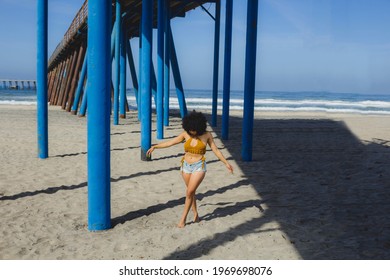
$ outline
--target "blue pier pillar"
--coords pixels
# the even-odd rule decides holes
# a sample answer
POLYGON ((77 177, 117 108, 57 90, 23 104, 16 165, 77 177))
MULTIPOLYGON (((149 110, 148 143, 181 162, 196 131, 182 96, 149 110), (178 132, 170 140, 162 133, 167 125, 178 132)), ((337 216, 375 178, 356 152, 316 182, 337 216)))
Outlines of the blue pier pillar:
POLYGON ((230 94, 231 68, 231 59, 232 37, 232 24, 233 4, 233 0, 226 0, 226 5, 225 40, 224 66, 223 94, 222 115, 222 128, 221 132, 223 141, 229 139, 229 116, 230 94))
POLYGON ((138 118, 141 122, 142 107, 141 104, 142 100, 141 96, 142 78, 142 38, 142 21, 141 21, 139 29, 140 27, 139 35, 140 33, 139 42, 139 66, 138 64, 139 70, 139 82, 140 86, 139 91, 139 97, 137 103, 138 114, 138 118))
POLYGON ((154 100, 155 107, 157 108, 157 80, 154 68, 154 65, 152 61, 151 71, 152 71, 151 75, 152 89, 152 96, 154 100))
MULTIPOLYGON (((80 106, 79 115, 80 117, 84 117, 86 113, 87 107, 87 100, 88 96, 87 91, 88 93, 88 87, 86 86, 84 90, 84 95, 83 93, 82 101, 80 106)), ((88 84, 88 78, 86 81, 86 84, 88 84)))
POLYGON ((133 85, 134 92, 135 94, 136 104, 138 104, 138 96, 139 88, 136 70, 135 69, 135 65, 131 47, 129 40, 126 40, 127 51, 127 55, 130 71, 132 81, 133 85))
POLYGON ((157 99, 156 105, 157 123, 157 136, 156 134, 157 139, 164 139, 164 114, 163 110, 164 110, 163 106, 164 86, 164 28, 165 0, 158 0, 158 26, 157 49, 157 99))
POLYGON ((173 73, 174 81, 175 83, 177 96, 180 108, 180 113, 182 118, 187 115, 187 110, 185 98, 184 94, 184 90, 181 77, 177 58, 176 53, 175 47, 173 39, 173 36, 171 27, 169 31, 170 35, 170 42, 171 54, 170 52, 171 57, 172 75, 173 73))
POLYGON ((37 109, 38 153, 38 158, 44 159, 48 157, 48 98, 47 71, 48 57, 47 53, 48 37, 48 0, 38 0, 37 3, 38 18, 37 25, 37 109))
POLYGON ((218 85, 219 63, 219 54, 220 32, 220 23, 221 5, 220 0, 217 0, 215 6, 215 20, 214 43, 214 54, 213 77, 213 82, 212 105, 212 115, 211 126, 216 127, 217 125, 217 119, 218 97, 218 85))
POLYGON ((87 118, 88 150, 88 229, 91 231, 105 230, 111 228, 110 189, 110 102, 111 80, 110 40, 111 18, 111 1, 101 0, 89 0, 88 3, 88 68, 88 116, 87 118))
POLYGON ((141 70, 140 72, 141 80, 140 96, 141 106, 141 160, 145 161, 150 160, 146 154, 147 150, 151 147, 151 86, 152 78, 151 80, 152 52, 152 39, 153 17, 153 0, 142 0, 142 7, 141 48, 141 70))
POLYGON ((116 22, 115 22, 112 29, 111 36, 111 62, 114 58, 115 52, 115 48, 116 32, 116 22))
POLYGON ((126 46, 125 42, 128 41, 126 37, 127 37, 125 30, 124 25, 122 25, 122 30, 120 38, 121 43, 120 48, 120 101, 120 118, 126 118, 126 105, 127 103, 126 96, 126 46))
POLYGON ((254 111, 255 89, 256 57, 257 35, 258 7, 258 0, 248 0, 247 15, 247 23, 246 46, 245 71, 244 92, 243 128, 242 137, 242 157, 243 161, 252 161, 253 126, 254 111))
POLYGON ((116 0, 116 5, 115 3, 116 11, 116 21, 115 26, 116 30, 115 45, 115 59, 114 66, 115 70, 114 89, 113 112, 113 124, 118 126, 119 122, 119 98, 120 76, 120 48, 121 26, 121 5, 119 0, 116 0))
MULTIPOLYGON (((83 88, 87 71, 87 56, 89 55, 85 55, 82 68, 79 79, 76 91, 74 100, 71 111, 71 114, 76 115, 79 104, 80 97, 83 90, 83 88)), ((88 53, 88 50, 85 52, 88 53)))
POLYGON ((165 40, 164 49, 164 102, 164 126, 169 126, 169 109, 170 87, 170 46, 169 42, 170 18, 170 11, 169 0, 165 0, 164 11, 165 11, 164 34, 164 42, 165 40))

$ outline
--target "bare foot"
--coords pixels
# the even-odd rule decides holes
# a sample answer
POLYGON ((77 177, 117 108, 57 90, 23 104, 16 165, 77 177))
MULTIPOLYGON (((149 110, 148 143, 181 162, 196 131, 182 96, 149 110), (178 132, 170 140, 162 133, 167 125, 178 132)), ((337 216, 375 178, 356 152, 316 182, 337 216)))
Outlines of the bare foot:
POLYGON ((200 219, 197 213, 194 217, 194 221, 192 222, 196 223, 200 222, 200 219))
POLYGON ((185 226, 185 222, 181 222, 176 226, 179 228, 184 228, 185 226))

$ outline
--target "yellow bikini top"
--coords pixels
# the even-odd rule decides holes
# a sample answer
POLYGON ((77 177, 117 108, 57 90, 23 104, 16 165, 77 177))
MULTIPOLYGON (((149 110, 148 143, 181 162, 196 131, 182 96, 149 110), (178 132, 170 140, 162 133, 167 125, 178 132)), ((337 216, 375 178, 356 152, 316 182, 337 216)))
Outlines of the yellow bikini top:
POLYGON ((194 154, 199 154, 204 155, 206 152, 206 145, 199 139, 195 139, 197 140, 197 144, 195 146, 191 146, 192 139, 194 139, 195 138, 190 138, 185 142, 184 147, 185 152, 188 152, 194 154))

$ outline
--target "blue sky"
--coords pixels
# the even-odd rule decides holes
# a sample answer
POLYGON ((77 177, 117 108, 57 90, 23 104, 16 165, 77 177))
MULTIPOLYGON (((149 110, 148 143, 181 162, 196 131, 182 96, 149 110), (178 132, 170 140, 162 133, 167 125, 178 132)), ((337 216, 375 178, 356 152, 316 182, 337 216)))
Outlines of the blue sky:
MULTIPOLYGON (((387 16, 390 11, 390 0, 259 0, 259 14, 256 83, 256 90, 287 91, 318 91, 376 93, 390 94, 390 17, 387 16)), ((25 79, 35 79, 36 41, 36 0, 0 0, 0 26, 1 30, 0 51, 0 78, 25 79)), ((210 89, 212 85, 214 22, 201 8, 188 13, 186 17, 174 19, 172 25, 184 87, 194 89, 210 89)), ((243 90, 245 51, 246 16, 246 0, 234 0, 233 17, 232 76, 231 87, 234 90, 243 90)), ((49 56, 63 36, 84 0, 49 0, 49 56)), ((222 9, 219 86, 222 90, 225 1, 222 0, 222 9)), ((137 59, 136 40, 132 40, 134 55, 137 59)), ((210 12, 214 14, 214 4, 205 4, 205 8, 210 8, 210 12)))

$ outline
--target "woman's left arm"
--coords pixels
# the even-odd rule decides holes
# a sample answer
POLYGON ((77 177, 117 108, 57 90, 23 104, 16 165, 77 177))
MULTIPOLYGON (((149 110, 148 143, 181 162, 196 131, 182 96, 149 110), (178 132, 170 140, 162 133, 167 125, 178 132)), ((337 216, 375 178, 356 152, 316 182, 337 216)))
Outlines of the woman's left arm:
POLYGON ((208 138, 207 142, 209 145, 211 149, 218 158, 219 160, 223 162, 230 173, 233 173, 233 168, 226 159, 216 145, 213 138, 212 134, 209 131, 208 133, 208 138))

